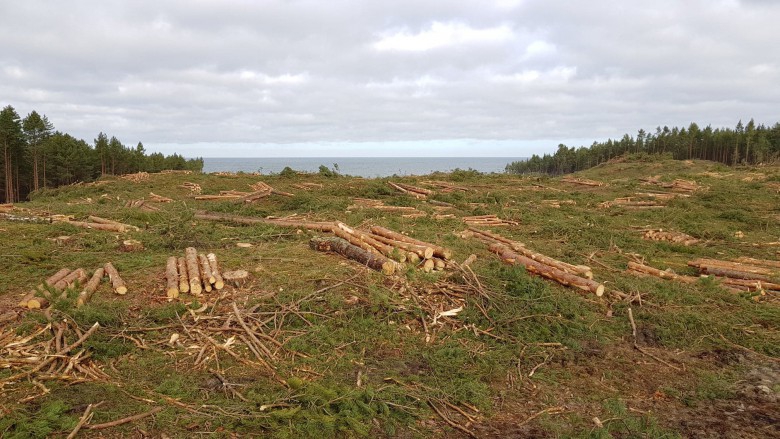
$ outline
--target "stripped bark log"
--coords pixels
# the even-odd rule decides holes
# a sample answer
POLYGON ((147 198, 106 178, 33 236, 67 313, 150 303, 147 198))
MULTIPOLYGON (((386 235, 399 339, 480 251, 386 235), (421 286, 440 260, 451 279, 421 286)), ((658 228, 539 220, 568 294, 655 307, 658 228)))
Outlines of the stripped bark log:
MULTIPOLYGON (((660 270, 656 268, 630 261, 628 263, 628 272, 632 274, 641 275, 647 275, 669 280, 673 280, 685 283, 692 284, 698 282, 701 278, 693 276, 680 275, 668 270, 660 270)), ((729 283, 723 278, 714 278, 724 283, 720 286, 729 291, 738 293, 746 289, 748 287, 734 285, 729 283)))
POLYGON ((79 294, 77 301, 77 308, 82 306, 88 302, 91 298, 98 286, 104 275, 105 270, 102 266, 95 270, 95 271, 90 279, 79 294))
POLYGON ((700 273, 721 277, 759 281, 761 282, 772 283, 774 279, 765 275, 731 269, 711 266, 704 266, 699 267, 700 273))
POLYGON ((106 224, 90 222, 76 221, 67 221, 66 223, 74 226, 79 227, 97 230, 110 231, 114 232, 123 233, 127 231, 127 229, 124 225, 116 224, 106 224))
POLYGON ((177 258, 174 256, 172 256, 167 259, 166 270, 166 275, 167 285, 166 294, 168 298, 173 299, 177 298, 179 295, 179 279, 177 265, 177 258))
POLYGON ((410 258, 409 253, 414 254, 418 260, 429 259, 433 256, 433 249, 406 242, 396 240, 380 235, 374 234, 373 238, 381 243, 392 246, 396 248, 407 252, 407 261, 415 263, 413 261, 414 257, 410 258))
POLYGON ((127 293, 127 288, 125 283, 121 277, 116 269, 111 262, 107 262, 104 266, 105 273, 109 276, 113 288, 116 294, 123 295, 127 293))
MULTIPOLYGON (((370 230, 375 236, 379 236, 399 243, 411 245, 411 248, 404 248, 408 251, 413 251, 421 257, 425 259, 430 259, 435 253, 434 247, 427 243, 417 240, 383 227, 379 226, 373 226, 370 230), (412 249, 422 249, 422 254, 412 249)), ((440 247, 438 248, 440 255, 443 255, 447 250, 440 247)), ((449 256, 451 257, 451 252, 449 252, 449 256)), ((445 260, 448 257, 444 256, 445 260)))
POLYGON ((310 241, 310 247, 315 250, 319 251, 340 253, 343 256, 356 261, 372 269, 380 271, 386 275, 390 275, 394 273, 397 266, 395 262, 380 254, 369 252, 358 247, 339 237, 329 237, 325 238, 312 238, 310 241))
POLYGON ((68 287, 78 281, 82 284, 86 281, 87 275, 83 268, 78 268, 61 279, 52 286, 57 290, 62 290, 68 287))
POLYGON ((208 260, 204 254, 198 254, 198 261, 200 272, 200 276, 204 290, 207 292, 211 292, 213 290, 212 283, 213 278, 208 260))
POLYGON ((351 228, 342 223, 338 222, 333 230, 340 229, 347 233, 356 237, 361 241, 367 244, 377 251, 385 256, 401 263, 406 262, 407 258, 406 253, 390 245, 388 245, 377 240, 371 234, 351 228))
POLYGON ((88 220, 94 223, 109 224, 119 225, 123 226, 127 229, 131 229, 137 231, 141 230, 138 227, 131 225, 112 220, 92 215, 88 216, 88 220))
POLYGON ((773 268, 780 268, 780 261, 774 260, 758 259, 747 257, 741 257, 737 259, 737 262, 744 264, 747 264, 755 266, 761 266, 773 268))
POLYGON ((762 275, 769 277, 777 274, 777 270, 773 270, 772 268, 745 264, 737 262, 724 261, 715 259, 699 258, 688 262, 688 266, 696 267, 700 269, 707 268, 715 268, 762 275))
POLYGON ((202 293, 201 279, 200 281, 197 253, 196 249, 192 247, 187 247, 185 250, 185 257, 189 281, 189 285, 190 293, 196 296, 200 296, 202 293))
POLYGON ((178 289, 180 293, 188 293, 190 289, 189 284, 189 277, 187 272, 187 268, 186 259, 183 257, 178 257, 177 260, 178 282, 178 289))
POLYGON ((604 292, 604 286, 590 279, 583 278, 551 266, 539 262, 522 255, 516 253, 506 246, 502 244, 491 244, 489 250, 499 255, 505 262, 516 264, 520 264, 524 266, 528 272, 553 280, 565 286, 571 286, 576 288, 594 293, 598 296, 602 296, 604 292))
POLYGON ((224 287, 224 280, 221 274, 215 253, 210 253, 206 255, 211 271, 211 272, 215 279, 214 284, 215 289, 220 290, 224 287))

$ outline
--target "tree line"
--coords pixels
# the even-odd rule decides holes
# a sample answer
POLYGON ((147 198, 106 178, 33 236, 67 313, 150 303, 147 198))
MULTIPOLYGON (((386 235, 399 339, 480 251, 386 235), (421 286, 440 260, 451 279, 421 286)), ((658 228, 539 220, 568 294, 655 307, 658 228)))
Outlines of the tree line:
POLYGON ((8 105, 0 111, 0 145, 2 149, 0 177, 4 183, 0 199, 7 203, 25 200, 31 192, 44 188, 50 188, 80 182, 89 182, 105 175, 117 175, 139 172, 158 172, 165 169, 201 171, 203 167, 203 158, 187 159, 177 154, 166 156, 160 153, 147 154, 142 143, 138 143, 134 148, 126 146, 115 137, 100 132, 91 145, 66 133, 56 131, 47 116, 33 111, 22 119, 12 106, 8 105))
POLYGON ((740 120, 735 128, 713 128, 709 125, 702 130, 696 123, 691 123, 688 128, 679 128, 657 127, 655 133, 649 133, 640 128, 636 136, 625 135, 619 140, 609 140, 602 142, 593 142, 592 146, 575 148, 560 144, 554 154, 534 155, 529 160, 512 162, 506 166, 506 172, 520 174, 526 173, 561 174, 576 172, 598 165, 616 157, 628 154, 666 154, 678 160, 693 159, 711 160, 729 165, 766 163, 780 161, 780 121, 771 127, 756 124, 752 118, 745 126, 740 120))

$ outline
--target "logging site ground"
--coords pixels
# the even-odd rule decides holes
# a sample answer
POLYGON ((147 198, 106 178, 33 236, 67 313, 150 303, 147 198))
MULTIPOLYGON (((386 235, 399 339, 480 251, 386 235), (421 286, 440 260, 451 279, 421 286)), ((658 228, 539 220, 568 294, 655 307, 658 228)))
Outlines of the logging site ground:
POLYGON ((780 436, 780 166, 728 167, 705 161, 619 160, 567 177, 483 175, 473 171, 379 179, 287 172, 276 175, 182 173, 136 174, 38 192, 30 202, 1 206, 2 265, 0 277, 0 437, 380 437, 765 438, 780 436), (87 279, 109 262, 126 286, 126 295, 99 270, 95 292, 76 306, 87 279), (214 255, 226 286, 208 282, 208 254, 214 255), (84 271, 57 287, 44 282, 62 269, 84 271), (111 231, 95 226, 100 218, 116 221, 111 231), (202 294, 185 292, 195 281, 202 294))

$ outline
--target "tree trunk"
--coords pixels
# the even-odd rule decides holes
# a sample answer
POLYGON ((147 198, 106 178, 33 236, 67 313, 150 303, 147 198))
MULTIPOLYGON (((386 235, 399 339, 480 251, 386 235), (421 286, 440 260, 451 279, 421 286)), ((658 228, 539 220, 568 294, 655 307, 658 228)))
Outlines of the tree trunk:
POLYGON ((80 293, 77 300, 77 308, 82 306, 88 302, 97 288, 104 275, 105 271, 102 266, 95 271, 93 275, 87 283, 84 288, 80 293))
POLYGON ((575 287, 587 291, 593 292, 598 296, 602 296, 604 292, 604 286, 590 279, 583 278, 539 262, 514 252, 503 244, 490 244, 490 250, 500 256, 505 262, 513 264, 520 264, 524 266, 528 272, 553 280, 563 285, 575 287))
POLYGON ((310 247, 315 250, 327 252, 335 252, 375 270, 381 271, 384 275, 390 275, 394 273, 396 267, 396 263, 379 254, 369 252, 357 246, 356 246, 341 238, 335 237, 330 237, 326 238, 312 238, 310 241, 310 247))
POLYGON ((112 282, 112 286, 115 292, 120 295, 123 295, 127 293, 127 288, 125 283, 120 277, 118 272, 111 262, 107 262, 104 266, 105 273, 109 276, 110 281, 112 282))

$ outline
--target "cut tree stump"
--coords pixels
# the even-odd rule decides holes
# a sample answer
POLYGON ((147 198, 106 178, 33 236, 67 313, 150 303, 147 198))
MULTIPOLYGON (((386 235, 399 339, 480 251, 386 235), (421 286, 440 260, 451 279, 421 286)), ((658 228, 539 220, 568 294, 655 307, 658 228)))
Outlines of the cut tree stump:
POLYGON ((320 238, 312 238, 310 241, 310 247, 315 250, 326 252, 334 252, 360 263, 370 268, 381 272, 386 275, 390 275, 395 272, 396 266, 395 262, 380 254, 369 252, 359 247, 354 245, 343 239, 338 237, 322 237, 320 238))
POLYGON ((143 244, 137 240, 131 239, 129 240, 124 240, 120 246, 120 250, 126 252, 135 252, 144 250, 143 244))
POLYGON ((235 287, 240 288, 247 282, 249 275, 248 271, 242 270, 237 270, 233 271, 228 271, 221 274, 225 282, 229 283, 235 287))
POLYGON ((116 269, 111 262, 107 262, 104 266, 105 273, 107 274, 112 284, 112 287, 116 294, 122 295, 126 294, 128 290, 125 283, 121 277, 116 269))

